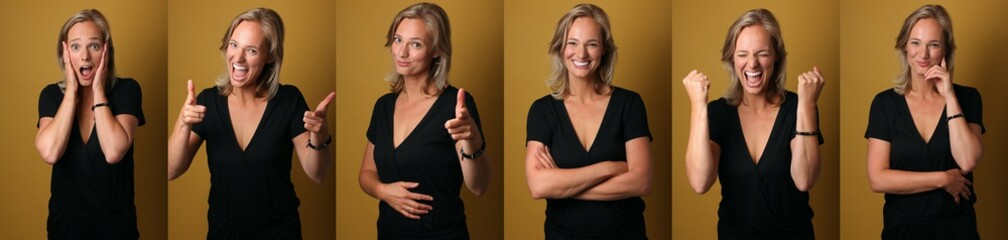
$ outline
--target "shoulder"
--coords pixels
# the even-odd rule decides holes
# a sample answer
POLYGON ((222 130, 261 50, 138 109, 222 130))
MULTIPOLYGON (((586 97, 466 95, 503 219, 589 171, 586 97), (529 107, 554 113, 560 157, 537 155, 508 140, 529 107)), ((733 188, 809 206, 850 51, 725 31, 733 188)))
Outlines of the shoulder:
POLYGON ((58 83, 47 84, 42 90, 41 93, 42 96, 57 96, 58 94, 62 94, 62 91, 59 86, 58 83))
POLYGON ((297 87, 293 85, 289 85, 281 84, 278 88, 277 93, 275 97, 286 98, 299 98, 303 99, 303 96, 301 92, 297 87))
POLYGON ((554 108, 554 107, 556 103, 562 101, 551 97, 553 96, 548 94, 534 101, 531 107, 530 106, 530 111, 545 111, 543 110, 554 108))
POLYGON ((634 102, 641 102, 643 101, 641 95, 633 91, 629 90, 619 87, 613 87, 612 96, 613 97, 623 101, 634 102))
POLYGON ((116 82, 114 87, 119 88, 128 88, 126 89, 140 88, 140 86, 138 82, 134 79, 130 78, 117 78, 116 82))
POLYGON ((968 86, 956 84, 953 84, 953 89, 956 94, 957 97, 979 98, 980 97, 980 93, 979 92, 976 88, 968 86))

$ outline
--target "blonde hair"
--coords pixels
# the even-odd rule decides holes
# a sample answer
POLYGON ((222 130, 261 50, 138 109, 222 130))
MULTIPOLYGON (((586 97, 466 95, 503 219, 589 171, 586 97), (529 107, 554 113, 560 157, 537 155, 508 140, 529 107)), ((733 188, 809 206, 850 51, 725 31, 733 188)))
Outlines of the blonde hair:
POLYGON ((599 68, 596 72, 598 76, 596 79, 595 90, 600 93, 604 88, 611 85, 613 80, 614 70, 617 58, 617 47, 614 41, 609 20, 607 15, 604 10, 597 6, 592 4, 578 4, 564 15, 558 22, 557 26, 549 46, 549 53, 551 61, 552 73, 546 82, 551 90, 551 96, 557 99, 561 99, 569 93, 568 85, 569 81, 568 71, 564 64, 562 56, 568 32, 571 26, 576 19, 582 17, 589 17, 596 21, 600 26, 603 40, 603 47, 604 51, 599 68))
POLYGON ((942 31, 944 39, 945 54, 944 57, 946 62, 945 67, 951 77, 954 67, 956 46, 953 35, 951 18, 946 11, 941 5, 924 5, 912 13, 906 18, 897 38, 895 46, 901 63, 901 73, 893 81, 893 88, 895 92, 902 95, 913 88, 910 83, 911 73, 909 64, 906 59, 907 57, 906 46, 909 40, 913 27, 919 20, 930 18, 935 19, 942 27, 942 31))
POLYGON ((725 69, 729 74, 730 84, 723 96, 731 106, 736 106, 741 103, 744 91, 738 75, 734 71, 734 54, 736 47, 736 41, 741 31, 746 27, 756 25, 761 26, 769 33, 772 46, 776 56, 773 72, 767 86, 768 91, 765 91, 765 98, 769 101, 773 101, 776 96, 783 96, 785 91, 784 87, 786 80, 786 60, 787 54, 783 40, 780 27, 775 17, 769 10, 763 9, 754 9, 746 12, 735 21, 728 30, 726 39, 723 46, 721 60, 725 69))
MULTIPOLYGON (((63 42, 67 41, 69 31, 75 24, 89 21, 95 23, 102 32, 103 42, 107 44, 107 58, 105 67, 107 72, 106 77, 106 83, 105 88, 110 89, 115 85, 117 78, 115 63, 114 59, 115 53, 109 24, 107 20, 100 11, 93 9, 86 9, 78 12, 71 16, 62 26, 58 35, 57 50, 57 58, 60 69, 65 71, 65 63, 63 59, 63 55, 64 51, 63 42)), ((66 79, 64 79, 56 83, 62 91, 65 91, 66 85, 66 79)))
MULTIPOLYGON (((435 55, 428 71, 428 81, 424 86, 424 90, 432 81, 439 93, 448 86, 448 75, 451 65, 452 48, 451 39, 451 33, 449 19, 445 11, 438 4, 424 2, 412 5, 402 10, 394 17, 391 25, 388 30, 386 37, 385 47, 391 47, 394 40, 397 28, 404 19, 418 19, 422 21, 426 27, 427 33, 432 42, 431 45, 435 53, 435 55)), ((384 79, 390 83, 390 91, 397 93, 403 91, 404 77, 393 69, 384 79)))
MULTIPOLYGON (((256 86, 255 91, 255 97, 265 97, 270 100, 275 96, 279 86, 279 78, 283 55, 284 27, 281 17, 274 10, 266 8, 254 8, 242 13, 235 17, 223 36, 219 50, 226 55, 227 48, 234 30, 241 22, 247 21, 259 23, 265 35, 269 49, 267 57, 271 60, 264 67, 264 71, 255 81, 256 86)), ((231 93, 233 86, 231 85, 229 76, 225 74, 217 78, 216 86, 221 95, 227 95, 231 93)))

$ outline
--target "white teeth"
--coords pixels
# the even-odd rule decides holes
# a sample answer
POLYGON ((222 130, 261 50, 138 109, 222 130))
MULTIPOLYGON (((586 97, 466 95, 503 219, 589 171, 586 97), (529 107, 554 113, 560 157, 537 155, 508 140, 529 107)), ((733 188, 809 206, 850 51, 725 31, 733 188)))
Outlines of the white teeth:
POLYGON ((246 71, 248 67, 240 65, 236 64, 233 64, 232 67, 236 70, 242 71, 246 71))
POLYGON ((589 62, 587 61, 572 61, 575 66, 580 67, 588 66, 589 62))
POLYGON ((745 71, 745 75, 748 77, 754 77, 759 76, 763 73, 759 71, 755 72, 745 71))

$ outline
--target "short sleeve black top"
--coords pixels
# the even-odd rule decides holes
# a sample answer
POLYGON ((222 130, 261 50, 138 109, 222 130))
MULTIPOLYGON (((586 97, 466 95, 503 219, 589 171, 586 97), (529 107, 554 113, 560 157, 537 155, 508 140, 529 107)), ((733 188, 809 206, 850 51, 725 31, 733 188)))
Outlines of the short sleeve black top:
POLYGON ((193 131, 205 140, 211 184, 208 202, 210 217, 231 225, 258 228, 273 226, 284 221, 285 218, 297 213, 299 202, 291 180, 292 155, 294 148, 292 139, 305 131, 303 117, 308 107, 301 93, 295 86, 281 85, 276 94, 268 103, 252 138, 243 152, 239 146, 230 117, 227 96, 220 95, 216 87, 206 88, 197 97, 197 104, 207 107, 203 122, 193 125, 193 131))
MULTIPOLYGON (((637 93, 618 87, 614 87, 599 130, 590 149, 585 150, 574 129, 563 101, 548 95, 536 100, 530 108, 526 122, 527 137, 526 141, 538 141, 548 147, 558 168, 578 168, 605 161, 626 161, 627 156, 625 142, 640 137, 652 138, 648 125, 645 106, 641 97, 637 93)), ((548 235, 563 235, 575 238, 600 238, 619 236, 626 236, 627 231, 638 230, 643 231, 644 222, 643 213, 646 204, 639 196, 613 201, 593 201, 573 199, 547 199, 545 230, 548 235)))
MULTIPOLYGON (((377 226, 379 232, 389 232, 395 235, 425 238, 442 238, 466 229, 464 207, 460 195, 463 178, 460 159, 456 153, 455 142, 444 127, 445 122, 454 118, 458 89, 449 85, 438 97, 417 125, 398 146, 394 148, 393 131, 395 103, 399 93, 385 94, 376 101, 366 135, 368 139, 374 146, 373 155, 380 181, 386 183, 405 181, 419 183, 418 187, 411 189, 412 192, 432 196, 434 200, 418 202, 432 206, 433 210, 417 219, 408 219, 384 201, 379 203, 379 215, 377 226)), ((466 92, 465 104, 472 118, 482 133, 480 116, 473 97, 466 92)))
MULTIPOLYGON (((708 115, 710 139, 721 147, 718 172, 722 198, 718 212, 719 220, 719 233, 724 235, 726 230, 735 235, 766 237, 780 237, 807 236, 813 232, 812 223, 813 212, 808 203, 810 194, 797 190, 790 171, 792 154, 790 142, 795 137, 798 99, 795 93, 787 91, 784 96, 784 100, 779 109, 764 150, 757 164, 750 155, 742 130, 737 107, 729 105, 725 98, 721 98, 708 104, 708 115)), ((824 139, 820 133, 818 140, 821 145, 824 139)))
MULTIPOLYGON (((50 211, 60 211, 79 216, 104 217, 134 213, 134 164, 132 144, 118 164, 108 164, 102 151, 96 130, 92 130, 88 142, 83 142, 78 122, 75 117, 64 154, 53 166, 51 178, 51 186, 50 211)), ((140 86, 134 79, 120 78, 106 93, 113 115, 129 114, 137 118, 139 125, 145 125, 145 118, 142 109, 142 95, 140 86)), ((39 118, 55 116, 65 94, 60 89, 57 84, 50 84, 43 89, 39 98, 39 118)))
MULTIPOLYGON (((919 133, 911 116, 905 97, 890 89, 876 95, 872 103, 865 138, 876 138, 890 143, 890 169, 922 172, 935 171, 942 171, 959 168, 951 154, 948 121, 942 116, 939 121, 929 142, 925 142, 919 133)), ((940 189, 913 194, 885 194, 884 211, 886 215, 919 220, 949 219, 973 212, 973 207, 978 195, 972 186, 968 186, 973 195, 957 204, 951 195, 940 189)), ((982 121, 982 104, 980 95, 975 88, 957 85, 953 88, 967 122, 977 124, 985 131, 982 121)), ((973 173, 968 173, 965 177, 973 182, 973 173)), ((941 116, 949 115, 944 109, 941 116)))

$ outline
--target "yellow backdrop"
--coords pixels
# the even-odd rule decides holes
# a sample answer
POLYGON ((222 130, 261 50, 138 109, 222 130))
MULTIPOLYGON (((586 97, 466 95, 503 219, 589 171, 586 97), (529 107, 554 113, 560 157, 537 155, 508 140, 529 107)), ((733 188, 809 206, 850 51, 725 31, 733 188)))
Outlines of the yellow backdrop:
POLYGON ((798 73, 811 70, 813 66, 819 66, 825 78, 826 82, 818 103, 821 130, 826 141, 821 147, 821 176, 812 189, 810 203, 814 211, 813 225, 818 239, 837 239, 839 235, 838 157, 839 137, 838 124, 839 103, 839 33, 838 0, 828 1, 769 1, 757 3, 749 1, 710 2, 696 1, 677 1, 673 3, 672 77, 673 107, 673 178, 673 219, 672 230, 674 239, 716 239, 717 206, 720 200, 720 183, 716 184, 706 195, 697 195, 691 189, 685 176, 684 156, 688 138, 690 108, 688 98, 680 80, 694 68, 707 74, 711 80, 710 100, 719 98, 728 85, 728 76, 720 61, 720 52, 729 26, 746 11, 755 8, 765 8, 774 13, 781 27, 788 54, 787 89, 795 92, 798 73))
POLYGON ((119 75, 134 78, 139 82, 143 93, 143 108, 147 123, 136 130, 134 144, 135 203, 137 207, 138 226, 141 237, 145 239, 164 239, 166 234, 166 166, 164 162, 166 135, 162 130, 165 125, 165 95, 164 84, 166 72, 166 14, 164 1, 143 2, 129 1, 103 1, 92 3, 44 0, 46 1, 3 1, 0 5, 0 29, 4 29, 4 37, 0 38, 0 45, 6 46, 6 56, 0 60, 0 70, 6 77, 4 84, 5 93, 1 95, 5 117, 0 118, 0 130, 3 134, 0 147, 4 163, 0 170, 0 215, 6 220, 0 226, 0 239, 41 239, 45 237, 46 218, 48 212, 49 186, 52 167, 42 162, 34 146, 36 132, 38 97, 43 87, 64 78, 56 60, 56 45, 60 27, 75 12, 89 8, 99 9, 109 22, 116 47, 116 64, 119 75))
MULTIPOLYGON (((883 194, 871 192, 867 181, 866 164, 866 150, 867 142, 864 138, 870 105, 875 94, 892 87, 891 81, 899 72, 899 59, 893 45, 906 16, 929 1, 875 1, 853 0, 841 2, 841 90, 843 94, 841 112, 841 140, 842 148, 841 181, 842 208, 841 223, 842 239, 870 239, 879 237, 882 229, 882 218, 883 194)), ((978 226, 981 237, 985 239, 1008 239, 1008 209, 1005 205, 1008 200, 1008 174, 1003 173, 1008 166, 1004 159, 1008 158, 1008 135, 1004 134, 1003 123, 1008 122, 1008 113, 1004 105, 1008 100, 1002 92, 1008 85, 1000 75, 996 71, 1008 63, 1004 58, 1008 53, 1003 46, 1003 40, 1008 38, 1008 32, 1003 31, 1003 23, 1008 21, 1008 16, 1002 11, 1008 8, 1008 1, 981 1, 959 2, 942 1, 943 5, 951 16, 957 45, 956 62, 953 82, 977 88, 983 98, 984 108, 984 122, 988 130, 983 137, 984 156, 975 171, 975 188, 978 198, 976 205, 978 226)))
MULTIPOLYGON (((334 64, 334 18, 330 11, 336 7, 329 1, 292 1, 274 2, 222 1, 171 1, 168 5, 168 43, 171 50, 168 55, 167 108, 163 117, 169 124, 162 129, 168 133, 172 129, 186 95, 186 80, 192 79, 198 90, 213 86, 214 80, 226 71, 224 59, 218 49, 223 34, 235 16, 253 7, 268 7, 278 12, 285 23, 285 56, 280 79, 280 83, 296 85, 303 94, 310 108, 314 109, 329 92, 334 90, 334 76, 332 70, 334 64)), ((171 239, 199 239, 207 237, 207 200, 210 183, 205 151, 202 146, 188 171, 183 175, 169 184, 169 204, 168 225, 171 239)), ((292 181, 301 203, 299 209, 304 237, 308 239, 334 239, 333 178, 331 173, 322 184, 316 184, 304 173, 296 156, 292 156, 292 181)), ((328 123, 333 126, 334 120, 331 116, 328 123)), ((334 113, 334 108, 330 104, 330 112, 334 113)))
MULTIPOLYGON (((504 226, 506 239, 540 239, 544 238, 543 225, 545 218, 545 200, 532 200, 525 177, 524 166, 527 113, 533 101, 550 93, 544 81, 551 73, 547 47, 555 30, 557 21, 579 1, 551 1, 515 0, 508 1, 505 7, 505 82, 506 101, 504 122, 507 130, 505 137, 505 205, 504 226)), ((598 1, 594 3, 604 9, 609 16, 619 55, 615 70, 614 85, 637 92, 642 96, 647 109, 649 126, 654 139, 651 143, 653 167, 652 193, 644 199, 646 203, 645 218, 648 236, 652 239, 670 239, 670 150, 670 103, 669 80, 671 21, 669 1, 648 1, 631 3, 623 1, 598 1)))
MULTIPOLYGON (((367 139, 365 133, 368 126, 374 102, 382 95, 388 93, 389 85, 382 79, 392 68, 389 51, 383 47, 387 30, 393 18, 398 12, 417 1, 339 1, 336 8, 337 57, 336 70, 338 92, 336 101, 337 115, 337 173, 336 230, 338 239, 375 239, 378 201, 363 192, 358 185, 358 173, 367 139)), ((436 1, 448 14, 452 28, 453 60, 449 81, 454 86, 466 89, 475 97, 481 116, 484 133, 488 146, 486 151, 493 173, 490 187, 483 196, 477 197, 465 190, 462 196, 465 206, 468 225, 472 239, 500 239, 502 235, 503 197, 502 169, 504 160, 502 153, 502 125, 503 93, 502 89, 503 65, 502 2, 498 0, 484 1, 461 1, 436 1)))

